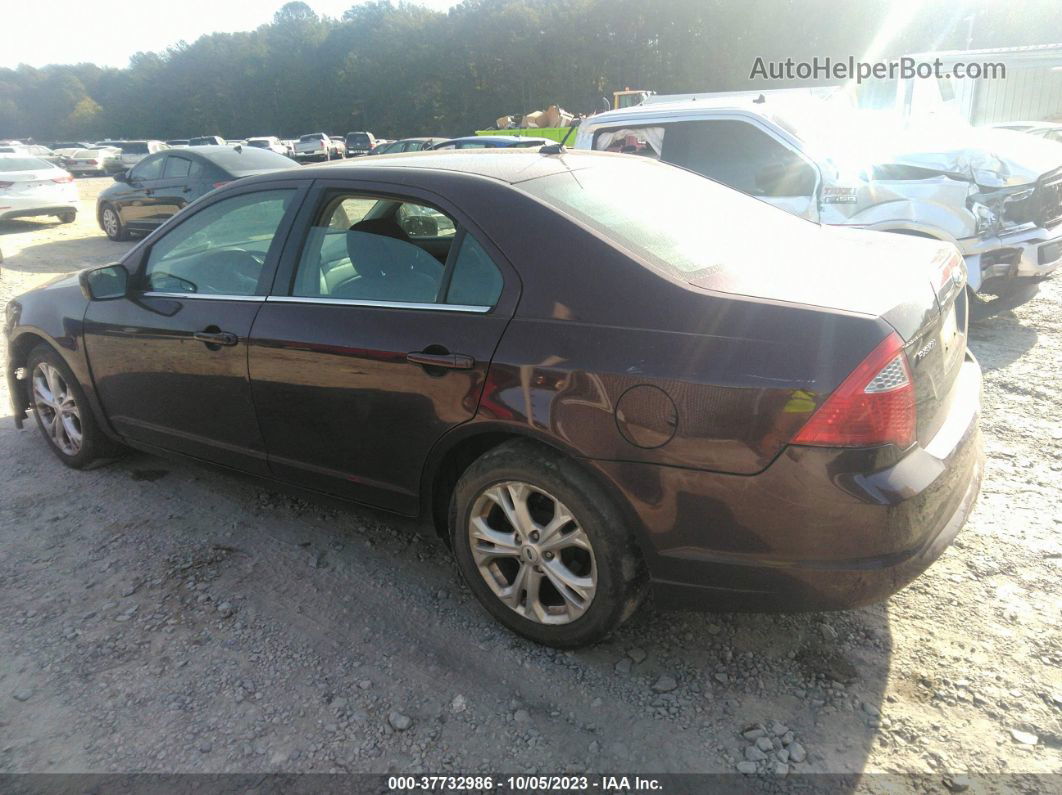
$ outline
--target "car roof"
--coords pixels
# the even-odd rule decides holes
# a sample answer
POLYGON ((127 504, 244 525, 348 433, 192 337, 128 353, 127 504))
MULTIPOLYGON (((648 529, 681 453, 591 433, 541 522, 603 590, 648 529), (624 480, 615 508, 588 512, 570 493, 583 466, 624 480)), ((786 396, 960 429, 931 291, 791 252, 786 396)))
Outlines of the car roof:
MULTIPOLYGON (((312 178, 335 178, 341 174, 357 178, 388 178, 388 172, 419 170, 483 177, 510 184, 514 184, 554 174, 569 172, 591 167, 602 158, 630 161, 630 156, 611 153, 566 150, 564 155, 545 155, 533 149, 519 148, 471 149, 470 150, 413 152, 383 155, 370 158, 359 158, 291 169, 301 177, 312 178)), ((275 171, 271 176, 274 180, 277 175, 275 171)))
POLYGON ((529 141, 540 141, 548 143, 556 143, 540 136, 492 135, 473 135, 471 136, 464 136, 447 140, 442 143, 471 142, 479 141, 482 142, 498 142, 507 143, 515 141, 525 143, 529 141))

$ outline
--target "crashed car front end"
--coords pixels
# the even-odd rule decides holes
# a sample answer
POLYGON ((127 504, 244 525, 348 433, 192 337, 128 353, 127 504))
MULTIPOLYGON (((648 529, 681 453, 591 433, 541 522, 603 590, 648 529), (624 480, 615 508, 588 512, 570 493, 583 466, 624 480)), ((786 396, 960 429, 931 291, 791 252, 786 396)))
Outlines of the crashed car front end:
POLYGON ((981 274, 979 290, 993 294, 1017 280, 1033 283, 1048 277, 1062 264, 1062 166, 1042 175, 1034 183, 985 188, 980 186, 969 198, 971 209, 985 228, 979 236, 968 241, 964 251, 968 268, 981 274))

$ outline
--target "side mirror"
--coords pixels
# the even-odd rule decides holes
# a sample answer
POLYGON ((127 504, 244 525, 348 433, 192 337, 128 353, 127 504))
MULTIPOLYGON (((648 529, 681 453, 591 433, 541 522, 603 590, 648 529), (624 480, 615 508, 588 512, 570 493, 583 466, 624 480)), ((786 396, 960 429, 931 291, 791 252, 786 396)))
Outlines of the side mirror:
POLYGON ((420 215, 412 215, 403 220, 402 226, 407 235, 414 238, 439 237, 439 226, 438 221, 434 216, 420 215))
POLYGON ((79 283, 85 297, 90 300, 107 300, 125 297, 128 289, 129 273, 122 264, 112 264, 81 271, 79 275, 79 283))
POLYGON ((756 184, 758 195, 778 197, 791 196, 810 196, 814 193, 816 185, 816 175, 814 169, 803 161, 794 161, 787 164, 771 164, 763 167, 756 173, 756 184))
POLYGON ((129 183, 129 175, 127 171, 123 171, 115 174, 113 178, 116 182, 129 183))

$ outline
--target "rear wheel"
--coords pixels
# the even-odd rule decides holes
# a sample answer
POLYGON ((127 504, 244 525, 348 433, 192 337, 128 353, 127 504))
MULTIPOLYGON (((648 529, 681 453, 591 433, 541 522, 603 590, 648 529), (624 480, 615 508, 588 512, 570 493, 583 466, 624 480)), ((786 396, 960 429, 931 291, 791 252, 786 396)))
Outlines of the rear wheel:
POLYGON ((116 241, 126 241, 130 239, 128 231, 122 221, 116 209, 110 205, 106 205, 101 212, 101 223, 105 232, 110 239, 116 241))
POLYGON ((646 587, 643 566, 631 533, 609 496, 576 464, 550 449, 528 441, 515 441, 491 450, 471 465, 460 478, 450 502, 450 532, 459 570, 474 594, 495 619, 512 630, 539 643, 562 648, 572 648, 596 642, 618 627, 637 607, 646 587))
POLYGON ((73 223, 76 219, 76 211, 70 211, 68 212, 61 213, 57 215, 57 217, 61 223, 73 223))
POLYGON ((61 461, 69 467, 80 469, 99 459, 113 456, 121 449, 103 434, 92 413, 84 393, 67 365, 53 349, 46 345, 40 345, 31 352, 27 362, 29 399, 38 427, 49 446, 61 461))

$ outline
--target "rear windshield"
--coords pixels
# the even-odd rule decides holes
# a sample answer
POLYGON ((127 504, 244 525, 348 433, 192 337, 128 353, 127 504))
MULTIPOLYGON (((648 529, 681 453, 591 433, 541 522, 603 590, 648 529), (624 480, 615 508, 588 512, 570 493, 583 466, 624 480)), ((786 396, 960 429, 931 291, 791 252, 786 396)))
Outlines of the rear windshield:
POLYGON ((311 134, 300 137, 299 142, 319 142, 322 138, 322 134, 311 134))
POLYGON ((79 149, 74 152, 72 156, 75 159, 96 159, 106 157, 108 153, 102 150, 95 150, 79 149))
POLYGON ((119 142, 112 145, 121 149, 124 154, 149 154, 149 148, 147 142, 119 142))
POLYGON ((367 134, 362 133, 347 134, 346 140, 347 144, 352 146, 369 147, 371 142, 367 134))
POLYGON ((9 172, 26 171, 44 169, 54 169, 53 165, 37 158, 27 157, 0 157, 0 172, 9 172))
POLYGON ((246 143, 250 146, 260 148, 268 148, 270 145, 270 141, 266 139, 251 139, 246 143))
POLYGON ((299 165, 293 160, 270 150, 248 147, 238 151, 234 149, 223 150, 212 153, 209 157, 214 163, 230 173, 239 174, 252 171, 289 168, 299 165))
POLYGON ((665 270, 683 276, 710 269, 730 260, 729 246, 748 246, 769 230, 782 234, 788 224, 801 225, 809 222, 693 173, 623 155, 623 161, 534 179, 518 185, 521 189, 611 240, 614 244, 665 270))

